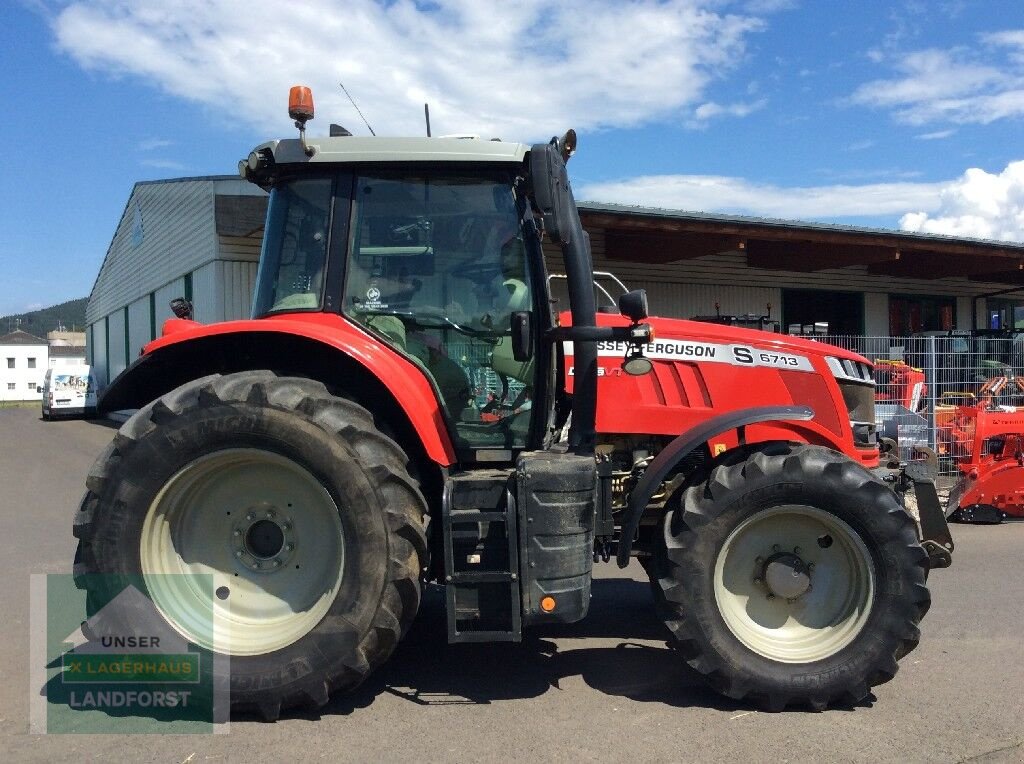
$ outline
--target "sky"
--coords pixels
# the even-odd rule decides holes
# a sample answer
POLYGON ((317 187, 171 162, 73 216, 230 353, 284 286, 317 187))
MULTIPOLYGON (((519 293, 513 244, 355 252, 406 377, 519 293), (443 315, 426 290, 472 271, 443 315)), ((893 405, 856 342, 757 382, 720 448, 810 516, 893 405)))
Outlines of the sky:
POLYGON ((819 0, 509 0, 496 4, 478 0, 301 0, 1 0, 0 5, 0 86, 6 106, 0 134, 6 165, 0 195, 0 316, 88 295, 135 181, 236 172, 237 163, 259 142, 296 133, 287 115, 288 88, 301 83, 313 88, 317 117, 308 127, 312 135, 326 134, 331 121, 366 135, 368 129, 339 86, 342 82, 378 135, 424 135, 423 103, 429 103, 433 135, 456 133, 535 143, 575 127, 580 145, 569 166, 576 199, 1024 241, 1024 3, 1019 0, 929 0, 826 2, 819 0))

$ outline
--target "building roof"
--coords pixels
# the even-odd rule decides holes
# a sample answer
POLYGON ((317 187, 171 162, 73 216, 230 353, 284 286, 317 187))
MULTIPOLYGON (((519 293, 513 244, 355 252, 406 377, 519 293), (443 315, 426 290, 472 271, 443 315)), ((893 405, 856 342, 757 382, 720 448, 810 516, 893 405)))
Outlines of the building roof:
POLYGON ((16 330, 0 337, 0 345, 24 345, 26 346, 37 345, 47 346, 47 341, 21 330, 16 330))
POLYGON ((55 345, 51 345, 49 349, 49 355, 51 358, 84 357, 86 354, 86 348, 82 346, 55 345))
POLYGON ((611 259, 653 264, 662 264, 731 251, 743 251, 750 267, 774 270, 807 272, 864 265, 869 274, 894 278, 934 279, 960 277, 992 284, 1024 285, 1024 243, 982 240, 865 227, 712 214, 589 202, 578 204, 584 227, 604 229, 606 256, 611 259))

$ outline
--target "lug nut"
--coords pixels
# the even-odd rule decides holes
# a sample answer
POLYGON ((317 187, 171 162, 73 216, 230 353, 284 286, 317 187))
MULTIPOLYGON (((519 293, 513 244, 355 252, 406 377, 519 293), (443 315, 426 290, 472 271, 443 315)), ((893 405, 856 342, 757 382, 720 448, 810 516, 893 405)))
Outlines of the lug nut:
POLYGON ((772 548, 774 552, 779 552, 780 550, 780 545, 776 544, 772 546, 772 548))
POLYGON ((261 563, 258 561, 254 561, 253 566, 255 569, 259 569, 261 567, 261 563))
POLYGON ((255 514, 251 512, 247 513, 246 518, 249 522, 255 519, 255 514))
POLYGON ((235 552, 235 556, 238 558, 241 558, 243 554, 241 550, 239 550, 235 552))
POLYGON ((813 563, 809 563, 807 567, 808 572, 812 572, 815 568, 815 564, 813 563))
POLYGON ((272 563, 273 567, 278 567, 281 565, 281 561, 277 559, 274 559, 272 563))
POLYGON ((240 530, 236 529, 233 531, 233 535, 236 537, 240 537, 242 534, 240 530))
POLYGON ((269 519, 275 517, 275 511, 271 509, 272 510, 267 510, 266 515, 269 519))
POLYGON ((760 584, 762 583, 762 579, 760 577, 756 577, 753 579, 753 583, 756 584, 760 584))
POLYGON ((290 552, 294 550, 294 544, 289 543, 285 546, 285 550, 290 552))
POLYGON ((799 555, 801 554, 801 550, 800 547, 796 546, 798 547, 794 547, 794 554, 799 555))
POLYGON ((290 530, 292 526, 291 527, 291 523, 286 521, 282 525, 282 529, 286 531, 290 530))
POLYGON ((759 565, 764 563, 764 558, 760 557, 760 556, 756 558, 755 563, 755 564, 759 565))

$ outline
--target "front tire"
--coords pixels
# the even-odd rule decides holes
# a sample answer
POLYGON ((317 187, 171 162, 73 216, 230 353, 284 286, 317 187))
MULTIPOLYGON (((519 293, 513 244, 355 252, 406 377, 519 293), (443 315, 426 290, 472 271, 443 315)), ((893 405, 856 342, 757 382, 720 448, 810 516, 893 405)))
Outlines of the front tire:
POLYGON ((931 603, 926 584, 927 556, 918 542, 916 527, 891 490, 858 465, 837 452, 816 446, 776 443, 740 449, 722 458, 703 480, 680 491, 664 520, 664 532, 653 559, 652 576, 661 613, 686 661, 727 697, 752 701, 773 711, 797 704, 817 709, 858 702, 875 686, 891 679, 897 670, 897 660, 918 645, 920 621, 931 603))
POLYGON ((332 396, 319 381, 278 377, 271 372, 244 372, 190 382, 142 409, 126 422, 88 476, 87 494, 75 519, 75 534, 80 540, 75 569, 85 586, 102 588, 114 581, 140 581, 169 626, 204 649, 231 656, 230 689, 232 710, 254 710, 273 720, 285 706, 323 706, 332 693, 353 689, 390 655, 416 615, 420 596, 419 575, 426 559, 426 503, 406 468, 407 456, 375 427, 371 414, 352 402, 332 396))

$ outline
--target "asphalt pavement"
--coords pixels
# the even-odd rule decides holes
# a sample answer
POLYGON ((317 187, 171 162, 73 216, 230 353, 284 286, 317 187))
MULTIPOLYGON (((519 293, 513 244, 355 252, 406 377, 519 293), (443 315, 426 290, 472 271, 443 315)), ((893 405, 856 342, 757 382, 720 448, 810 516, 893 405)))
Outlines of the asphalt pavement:
POLYGON ((233 720, 224 735, 122 735, 30 734, 29 701, 44 689, 30 682, 29 574, 69 572, 74 550, 70 524, 90 464, 116 432, 109 423, 77 421, 42 422, 35 409, 0 409, 0 530, 4 587, 0 587, 0 743, 5 761, 119 760, 168 762, 329 760, 362 762, 381 761, 785 761, 1024 762, 1024 523, 985 527, 955 526, 954 567, 932 574, 933 607, 922 624, 921 646, 902 660, 899 674, 856 708, 823 712, 764 713, 716 695, 666 646, 667 631, 655 618, 646 580, 637 565, 620 572, 613 564, 598 566, 590 615, 577 626, 538 629, 521 645, 446 645, 442 602, 436 590, 428 593, 416 624, 390 662, 351 696, 336 698, 317 714, 294 713, 272 724, 251 720, 233 720))

